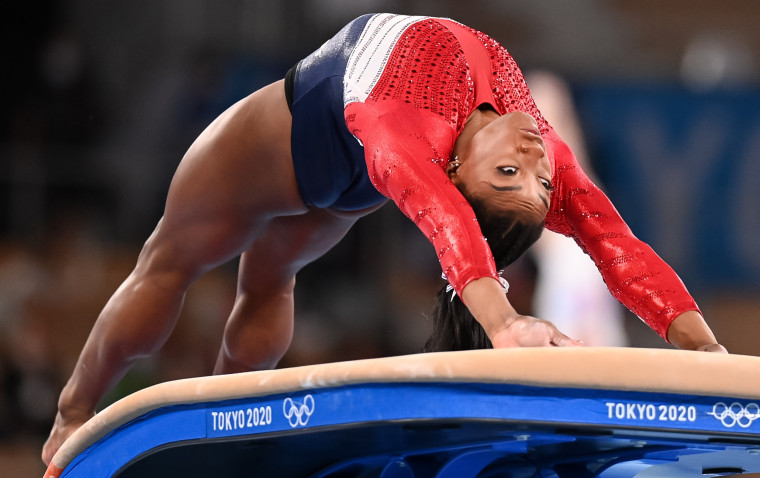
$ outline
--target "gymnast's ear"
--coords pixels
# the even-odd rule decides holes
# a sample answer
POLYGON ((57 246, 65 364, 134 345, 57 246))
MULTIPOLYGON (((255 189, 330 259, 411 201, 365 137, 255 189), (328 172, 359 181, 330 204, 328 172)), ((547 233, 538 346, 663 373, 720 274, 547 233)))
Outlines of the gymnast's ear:
POLYGON ((462 163, 458 159, 458 157, 456 157, 446 165, 446 173, 450 180, 456 184, 457 184, 462 180, 458 175, 458 170, 462 163))

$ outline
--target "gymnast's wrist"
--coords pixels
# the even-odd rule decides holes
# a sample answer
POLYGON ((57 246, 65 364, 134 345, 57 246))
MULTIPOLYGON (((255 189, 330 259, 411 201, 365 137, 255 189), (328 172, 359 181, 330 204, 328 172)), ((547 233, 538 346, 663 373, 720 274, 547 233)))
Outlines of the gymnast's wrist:
POLYGON ((671 323, 668 329, 667 334, 668 341, 675 346, 681 349, 688 350, 711 351, 725 352, 725 348, 719 345, 714 335, 700 313, 694 310, 690 310, 682 313, 675 318, 671 323))
POLYGON ((61 393, 58 402, 58 413, 65 421, 76 421, 83 418, 88 419, 94 415, 97 404, 88 405, 85 400, 76 396, 76 395, 70 386, 66 386, 61 393))
POLYGON ((489 337, 498 331, 508 327, 519 315, 509 302, 499 281, 489 277, 483 277, 472 281, 465 286, 462 292, 462 298, 475 319, 479 322, 489 337))
POLYGON ((65 424, 78 423, 83 423, 87 421, 96 414, 95 410, 89 410, 77 407, 59 407, 57 414, 61 422, 65 424))
POLYGON ((506 310, 502 310, 498 315, 493 317, 488 326, 484 326, 484 330, 489 337, 492 337, 498 333, 509 330, 512 325, 523 317, 523 316, 510 306, 506 310))

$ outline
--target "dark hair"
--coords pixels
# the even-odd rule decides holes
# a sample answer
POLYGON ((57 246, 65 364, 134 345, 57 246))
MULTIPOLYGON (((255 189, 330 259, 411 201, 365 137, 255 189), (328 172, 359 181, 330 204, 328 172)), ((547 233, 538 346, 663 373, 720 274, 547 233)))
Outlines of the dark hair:
MULTIPOLYGON (((521 210, 499 210, 489 206, 485 199, 472 195, 468 200, 474 211, 482 232, 490 248, 498 270, 502 270, 522 255, 540 236, 544 228, 544 217, 540 218, 521 210)), ((452 297, 452 292, 445 292, 448 284, 444 284, 437 294, 437 304, 433 312, 433 332, 423 348, 423 352, 431 352, 493 348, 483 328, 475 319, 458 295, 452 297)))

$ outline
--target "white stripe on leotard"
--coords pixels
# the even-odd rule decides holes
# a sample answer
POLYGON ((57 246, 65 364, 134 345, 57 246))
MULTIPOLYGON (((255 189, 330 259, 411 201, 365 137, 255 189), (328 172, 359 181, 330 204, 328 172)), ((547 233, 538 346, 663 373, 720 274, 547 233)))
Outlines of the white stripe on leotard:
POLYGON ((387 14, 377 14, 372 17, 365 26, 359 39, 349 57, 344 78, 344 107, 352 102, 364 102, 376 85, 382 74, 392 51, 396 43, 409 26, 430 17, 387 14))

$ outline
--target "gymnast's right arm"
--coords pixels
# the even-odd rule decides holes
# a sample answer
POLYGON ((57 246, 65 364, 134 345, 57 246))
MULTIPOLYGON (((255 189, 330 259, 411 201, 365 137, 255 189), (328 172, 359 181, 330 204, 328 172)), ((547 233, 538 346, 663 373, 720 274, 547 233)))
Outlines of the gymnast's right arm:
POLYGON ((432 243, 447 279, 454 288, 475 318, 483 327, 494 347, 543 346, 561 346, 579 344, 560 332, 549 322, 519 314, 509 302, 500 283, 491 252, 483 236, 472 208, 446 174, 443 166, 449 155, 456 136, 453 128, 440 116, 420 111, 411 106, 400 106, 390 102, 352 103, 346 107, 347 123, 353 134, 363 141, 370 177, 379 191, 394 200, 402 212, 413 221, 432 243))

